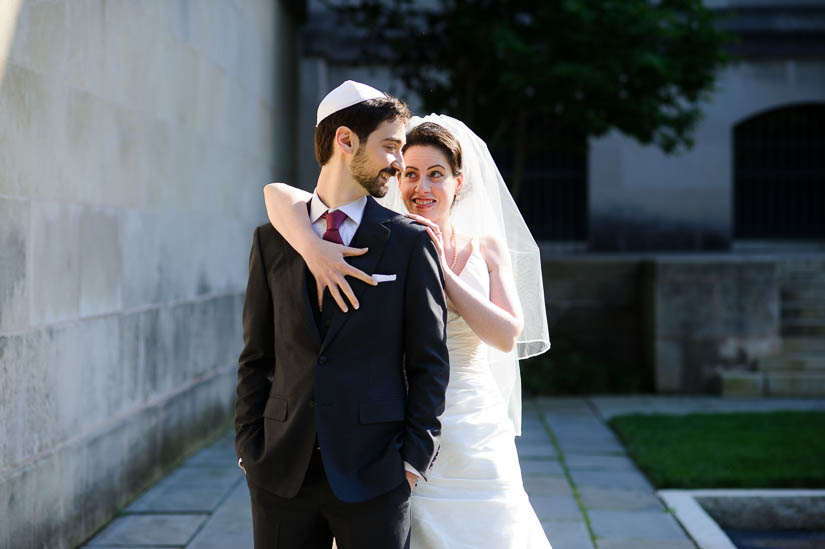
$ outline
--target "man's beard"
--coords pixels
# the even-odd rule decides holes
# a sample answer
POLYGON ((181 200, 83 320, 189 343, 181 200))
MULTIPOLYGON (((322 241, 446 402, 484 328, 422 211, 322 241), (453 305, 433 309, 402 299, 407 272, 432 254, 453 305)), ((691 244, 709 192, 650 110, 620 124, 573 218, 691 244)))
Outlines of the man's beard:
POLYGON ((351 170, 353 178, 372 196, 376 198, 381 198, 385 196, 389 189, 389 181, 383 182, 381 176, 384 175, 389 179, 397 174, 396 170, 390 167, 383 169, 376 175, 371 174, 367 165, 367 161, 365 149, 361 148, 356 152, 351 164, 351 170))

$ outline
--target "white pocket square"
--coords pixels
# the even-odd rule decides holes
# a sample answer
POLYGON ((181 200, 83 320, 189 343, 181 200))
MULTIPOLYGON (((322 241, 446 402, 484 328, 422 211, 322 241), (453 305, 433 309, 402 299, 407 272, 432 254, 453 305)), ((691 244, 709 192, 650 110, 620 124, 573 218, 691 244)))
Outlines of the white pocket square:
POLYGON ((396 274, 373 274, 372 277, 377 283, 395 281, 397 277, 396 274))

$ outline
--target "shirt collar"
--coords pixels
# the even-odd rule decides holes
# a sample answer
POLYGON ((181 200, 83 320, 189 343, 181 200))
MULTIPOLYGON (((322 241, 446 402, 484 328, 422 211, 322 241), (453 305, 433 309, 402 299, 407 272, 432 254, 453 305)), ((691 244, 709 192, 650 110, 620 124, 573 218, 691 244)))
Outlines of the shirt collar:
MULTIPOLYGON (((360 225, 367 202, 367 197, 363 196, 353 201, 331 210, 341 210, 353 221, 358 225, 360 225)), ((316 189, 313 193, 310 203, 310 210, 309 214, 311 223, 315 223, 329 208, 324 204, 318 195, 316 189)))

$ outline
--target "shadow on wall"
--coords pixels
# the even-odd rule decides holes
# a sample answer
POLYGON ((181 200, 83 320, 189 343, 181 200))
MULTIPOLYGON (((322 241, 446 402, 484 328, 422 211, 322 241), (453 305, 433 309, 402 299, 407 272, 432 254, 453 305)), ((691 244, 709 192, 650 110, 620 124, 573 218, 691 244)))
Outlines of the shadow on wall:
POLYGON ((578 350, 576 345, 567 340, 553 339, 553 350, 521 362, 522 391, 525 397, 544 395, 548 396, 590 394, 629 394, 648 393, 652 391, 653 381, 641 368, 632 368, 625 366, 611 367, 609 360, 590 353, 585 349, 578 350))

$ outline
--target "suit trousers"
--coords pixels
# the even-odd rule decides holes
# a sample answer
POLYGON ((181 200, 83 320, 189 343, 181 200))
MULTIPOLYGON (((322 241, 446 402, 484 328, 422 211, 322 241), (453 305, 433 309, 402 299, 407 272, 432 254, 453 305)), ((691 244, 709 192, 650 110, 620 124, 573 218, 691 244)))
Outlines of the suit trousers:
POLYGON ((247 481, 250 491, 255 549, 331 549, 333 536, 339 549, 409 549, 410 523, 410 486, 405 478, 400 485, 389 492, 362 502, 344 502, 336 498, 331 489, 324 470, 319 450, 315 448, 302 486, 294 498, 282 498, 247 481))

